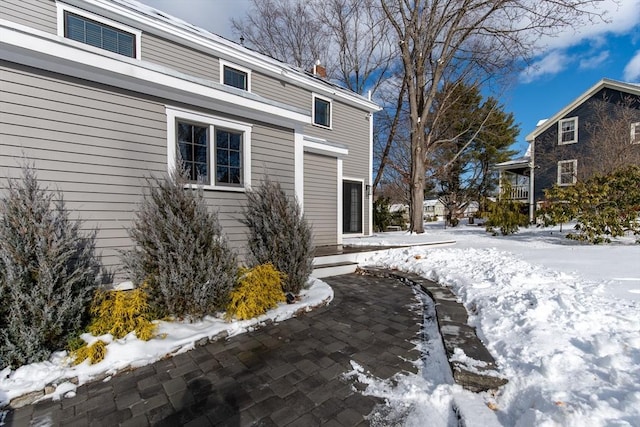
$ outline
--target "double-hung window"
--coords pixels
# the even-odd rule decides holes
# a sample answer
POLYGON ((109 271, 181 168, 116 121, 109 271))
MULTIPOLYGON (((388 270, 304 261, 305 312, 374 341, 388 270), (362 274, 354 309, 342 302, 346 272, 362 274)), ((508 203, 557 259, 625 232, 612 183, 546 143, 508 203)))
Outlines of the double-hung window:
POLYGON ((631 144, 640 144, 640 122, 636 122, 638 123, 632 123, 631 126, 631 144))
POLYGON ((251 70, 220 60, 220 83, 246 91, 250 92, 250 82, 251 70))
POLYGON ((332 128, 332 104, 331 100, 315 95, 313 95, 313 106, 312 110, 313 118, 313 123, 316 125, 328 128, 332 128))
POLYGON ((572 160, 558 161, 557 184, 560 186, 569 186, 575 184, 577 179, 577 159, 572 160))
POLYGON ((558 144, 561 145, 574 143, 578 142, 578 117, 574 117, 566 119, 560 120, 558 123, 558 144))
POLYGON ((141 32, 137 30, 112 21, 97 15, 91 14, 85 11, 58 2, 58 34, 68 39, 72 40, 104 50, 116 53, 125 56, 139 59, 140 41, 141 32))
POLYGON ((168 158, 169 166, 173 167, 180 159, 189 179, 190 183, 203 185, 205 189, 217 189, 240 190, 250 183, 250 153, 251 127, 246 124, 225 119, 177 109, 167 108, 168 148, 168 158))

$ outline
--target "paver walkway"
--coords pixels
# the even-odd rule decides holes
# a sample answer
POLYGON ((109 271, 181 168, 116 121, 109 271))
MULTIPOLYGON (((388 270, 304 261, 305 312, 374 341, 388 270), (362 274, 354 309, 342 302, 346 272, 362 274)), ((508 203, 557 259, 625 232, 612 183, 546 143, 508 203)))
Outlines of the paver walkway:
POLYGON ((342 426, 368 425, 366 417, 381 400, 360 394, 357 390, 365 386, 343 378, 343 374, 353 369, 350 362, 355 361, 378 378, 388 378, 401 371, 416 371, 415 365, 406 360, 417 360, 421 357, 414 344, 419 338, 422 316, 411 288, 393 279, 354 275, 322 279, 333 287, 336 296, 330 305, 277 324, 266 326, 256 331, 208 344, 186 353, 134 370, 117 375, 105 382, 97 382, 78 387, 76 397, 30 405, 9 413, 5 423, 10 426, 45 425, 147 426, 272 425, 310 426, 317 425, 342 426))

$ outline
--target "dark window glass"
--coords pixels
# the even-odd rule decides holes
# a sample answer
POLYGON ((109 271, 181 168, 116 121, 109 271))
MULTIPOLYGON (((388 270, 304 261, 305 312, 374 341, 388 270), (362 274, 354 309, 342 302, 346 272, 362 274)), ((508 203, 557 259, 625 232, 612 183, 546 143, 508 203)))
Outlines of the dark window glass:
POLYGON ((233 184, 242 185, 242 133, 225 130, 216 130, 216 184, 233 184))
POLYGON ((65 37, 83 43, 123 55, 130 57, 135 57, 135 35, 118 29, 65 11, 65 37))
POLYGON ((177 122, 178 150, 182 159, 184 167, 191 182, 201 182, 204 184, 210 184, 209 171, 208 138, 208 126, 199 125, 181 122, 177 122))
POLYGON ((248 77, 247 73, 241 71, 224 65, 224 69, 223 82, 224 84, 244 90, 248 90, 247 81, 248 77))
POLYGON ((320 125, 330 127, 330 102, 319 98, 315 98, 314 105, 314 123, 320 125))

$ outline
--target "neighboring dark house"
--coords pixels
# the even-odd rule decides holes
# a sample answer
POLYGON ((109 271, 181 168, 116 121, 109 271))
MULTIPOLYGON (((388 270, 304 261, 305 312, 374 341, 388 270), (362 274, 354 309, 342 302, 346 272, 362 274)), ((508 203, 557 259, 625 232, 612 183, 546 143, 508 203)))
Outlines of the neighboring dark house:
POLYGON ((535 210, 544 198, 544 190, 555 185, 568 186, 597 174, 608 173, 619 167, 629 164, 640 164, 640 85, 603 79, 549 119, 540 121, 535 130, 525 137, 529 145, 526 156, 496 165, 502 178, 508 179, 513 186, 511 198, 529 203, 530 221, 534 220, 535 210))
POLYGON ((248 188, 258 185, 267 176, 278 181, 289 196, 297 198, 312 226, 315 246, 342 244, 343 235, 370 235, 372 227, 371 177, 373 113, 380 109, 373 101, 322 79, 321 73, 305 72, 132 0, 2 0, 0 23, 0 195, 7 186, 7 178, 20 176, 20 158, 25 155, 34 162, 42 185, 62 190, 67 207, 90 228, 98 227, 97 244, 104 266, 117 268, 121 262, 117 251, 132 246, 127 232, 138 206, 147 175, 161 175, 174 167, 178 153, 204 181, 205 198, 211 209, 219 212, 221 223, 233 246, 241 253, 246 249, 246 227, 240 222, 248 188))

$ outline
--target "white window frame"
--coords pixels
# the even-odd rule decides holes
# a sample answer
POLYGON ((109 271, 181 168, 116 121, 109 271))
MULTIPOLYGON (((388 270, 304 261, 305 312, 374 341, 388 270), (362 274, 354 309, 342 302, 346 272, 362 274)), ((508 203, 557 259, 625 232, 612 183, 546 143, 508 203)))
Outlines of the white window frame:
POLYGON ((332 129, 333 105, 332 99, 316 94, 312 94, 312 124, 315 126, 327 129, 332 129), (316 109, 315 107, 316 99, 319 99, 328 103, 329 105, 329 125, 327 126, 323 124, 316 123, 316 109))
POLYGON ((558 121, 558 145, 564 145, 576 143, 578 142, 578 116, 574 117, 562 119, 558 121), (574 126, 574 136, 572 140, 566 141, 562 141, 562 124, 567 122, 573 122, 574 126))
MULTIPOLYGON (((168 170, 170 171, 175 168, 177 156, 177 134, 176 123, 180 120, 207 125, 209 126, 209 147, 210 183, 201 185, 206 190, 212 190, 242 192, 251 187, 251 138, 252 126, 249 124, 228 119, 187 110, 174 107, 166 106, 167 124, 167 156, 168 170), (220 128, 224 130, 243 132, 242 147, 242 185, 227 185, 215 183, 215 145, 214 141, 216 128, 220 128)), ((193 187, 197 184, 188 184, 187 187, 193 187)))
POLYGON ((577 181, 577 159, 570 160, 566 160, 558 161, 557 168, 557 184, 560 186, 570 186, 574 185, 577 181), (573 174, 571 183, 563 183, 561 179, 562 175, 561 169, 563 164, 572 164, 573 174))
POLYGON ((631 144, 640 144, 640 122, 636 122, 631 124, 630 133, 631 140, 631 144))
POLYGON ((141 60, 141 43, 142 31, 105 18, 86 11, 60 2, 56 2, 57 14, 57 35, 68 42, 92 51, 102 54, 106 53, 114 55, 122 59, 122 57, 141 60), (98 47, 83 43, 65 37, 65 12, 68 12, 122 31, 130 33, 135 36, 135 57, 130 57, 106 50, 98 47))
MULTIPOLYGON (((227 67, 241 72, 246 74, 247 78, 247 86, 246 91, 251 93, 251 69, 246 68, 224 60, 219 58, 219 82, 224 85, 235 88, 236 86, 225 85, 224 80, 224 68, 227 67)), ((235 89, 242 90, 244 89, 237 88, 235 89)))

